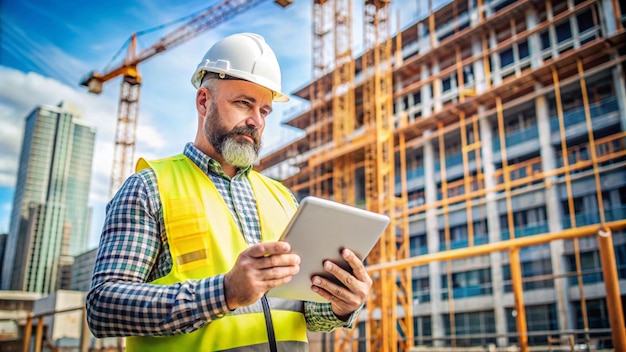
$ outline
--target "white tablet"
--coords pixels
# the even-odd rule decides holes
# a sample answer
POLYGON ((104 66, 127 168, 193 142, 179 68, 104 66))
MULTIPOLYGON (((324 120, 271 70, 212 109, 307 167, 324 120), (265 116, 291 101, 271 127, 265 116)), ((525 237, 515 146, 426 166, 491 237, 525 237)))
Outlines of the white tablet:
POLYGON ((266 296, 317 302, 328 302, 324 298, 311 290, 311 278, 316 274, 337 282, 335 277, 323 270, 323 264, 324 260, 330 260, 350 272, 349 264, 341 257, 340 251, 344 248, 349 248, 360 258, 364 260, 383 233, 390 221, 389 217, 359 208, 315 197, 309 196, 303 198, 296 213, 287 226, 281 238, 291 244, 292 252, 299 254, 301 258, 300 271, 287 283, 269 291, 266 296))

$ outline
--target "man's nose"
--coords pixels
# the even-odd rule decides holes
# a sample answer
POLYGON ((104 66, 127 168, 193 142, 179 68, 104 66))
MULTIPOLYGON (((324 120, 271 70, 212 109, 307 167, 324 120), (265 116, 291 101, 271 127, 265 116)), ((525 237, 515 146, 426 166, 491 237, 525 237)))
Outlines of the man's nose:
POLYGON ((256 109, 252 109, 250 114, 246 120, 246 125, 250 127, 258 128, 262 127, 264 122, 264 118, 260 110, 256 109))

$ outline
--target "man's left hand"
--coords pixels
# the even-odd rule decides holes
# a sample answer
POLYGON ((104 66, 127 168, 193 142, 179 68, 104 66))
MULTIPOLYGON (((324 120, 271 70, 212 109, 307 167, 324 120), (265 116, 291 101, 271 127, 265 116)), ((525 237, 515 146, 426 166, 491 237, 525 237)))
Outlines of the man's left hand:
POLYGON ((352 268, 353 275, 330 261, 324 261, 324 270, 333 275, 346 286, 344 287, 339 285, 319 276, 313 276, 312 281, 313 285, 312 290, 331 302, 332 309, 336 316, 344 321, 348 319, 350 315, 364 304, 368 296, 372 284, 372 280, 367 272, 363 263, 350 249, 343 249, 342 256, 352 268))

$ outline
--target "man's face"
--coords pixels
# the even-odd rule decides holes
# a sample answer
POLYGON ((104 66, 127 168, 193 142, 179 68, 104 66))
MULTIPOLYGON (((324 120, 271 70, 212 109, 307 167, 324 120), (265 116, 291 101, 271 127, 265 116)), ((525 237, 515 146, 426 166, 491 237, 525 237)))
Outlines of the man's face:
POLYGON ((204 134, 217 153, 221 155, 227 164, 238 167, 246 167, 252 165, 257 160, 262 143, 261 138, 265 123, 265 118, 271 111, 272 96, 270 91, 248 82, 242 81, 222 81, 217 85, 218 89, 214 91, 204 124, 204 134))

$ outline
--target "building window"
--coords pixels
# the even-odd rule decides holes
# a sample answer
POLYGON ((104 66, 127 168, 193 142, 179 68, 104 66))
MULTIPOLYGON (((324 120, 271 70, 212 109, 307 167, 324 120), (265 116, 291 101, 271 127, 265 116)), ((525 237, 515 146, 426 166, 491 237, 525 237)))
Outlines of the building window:
MULTIPOLYGON (((478 312, 472 312, 455 314, 454 319, 456 342, 456 347, 485 346, 489 344, 495 344, 496 340, 494 336, 496 332, 494 311, 480 311, 478 312)), ((452 335, 450 317, 449 313, 442 316, 446 336, 452 335)), ((447 346, 451 343, 447 341, 447 346)))
POLYGON ((421 234, 420 234, 413 236, 410 237, 410 254, 412 257, 422 255, 428 253, 427 241, 427 237, 425 233, 421 234))
POLYGON ((572 35, 570 23, 569 19, 560 23, 555 26, 557 41, 560 44, 571 39, 572 35))
POLYGON ((529 47, 528 44, 527 40, 523 40, 518 43, 518 51, 519 59, 521 60, 529 57, 530 55, 529 47))
MULTIPOLYGON (((522 287, 524 291, 543 289, 555 287, 553 279, 545 279, 540 277, 552 274, 551 258, 543 258, 536 260, 521 263, 522 279, 522 287)), ((510 269, 510 264, 503 265, 503 277, 504 283, 503 287, 505 292, 512 292, 512 279, 510 269)))
MULTIPOLYGON (((462 225, 453 226, 449 228, 449 239, 450 243, 449 245, 449 249, 453 249, 462 248, 468 247, 468 239, 467 224, 460 224, 462 225)), ((440 251, 444 251, 448 249, 448 247, 446 244, 446 234, 445 229, 439 229, 440 251)))
MULTIPOLYGON (((599 255, 599 251, 595 250, 594 251, 582 252, 580 254, 581 271, 582 277, 583 285, 588 284, 598 283, 602 282, 602 267, 599 255)), ((569 272, 573 273, 577 273, 576 258, 574 254, 566 255, 566 260, 569 272)), ((579 284, 578 275, 569 276, 570 285, 575 286, 579 284)))
MULTIPOLYGON (((605 299, 586 300, 589 328, 596 329, 609 329, 610 325, 608 317, 608 312, 605 299)), ((574 308, 574 315, 576 317, 576 327, 579 329, 584 329, 584 325, 581 302, 577 301, 572 303, 574 308)))
POLYGON ((421 103, 421 92, 419 91, 413 93, 413 101, 414 105, 417 105, 421 103))
MULTIPOLYGON (((433 345, 432 337, 432 325, 430 316, 417 316, 413 318, 414 328, 414 332, 416 345, 433 345)), ((365 351, 365 349, 359 349, 359 351, 365 351)))
POLYGON ((473 228, 474 244, 477 245, 484 244, 489 242, 489 232, 488 223, 486 219, 481 219, 483 220, 478 220, 473 222, 473 228))
MULTIPOLYGON (((603 74, 587 81, 588 87, 587 91, 589 100, 591 119, 603 117, 618 110, 613 87, 612 80, 603 74)), ((579 81, 564 88, 561 94, 564 128, 585 123, 586 118, 579 81)), ((555 97, 551 94, 548 98, 551 131, 556 132, 560 129, 558 111, 555 97)))
MULTIPOLYGON (((542 233, 548 232, 547 218, 545 205, 540 207, 532 208, 519 211, 513 213, 514 237, 516 238, 534 235, 542 233)), ((500 224, 502 235, 502 239, 504 240, 512 238, 508 222, 508 214, 504 214, 500 216, 500 224)))
POLYGON ((597 202, 595 194, 572 198, 574 214, 570 214, 569 205, 569 200, 562 200, 561 205, 563 217, 563 228, 566 229, 570 228, 596 224, 600 222, 599 210, 597 206, 597 202))
MULTIPOLYGON (((559 330, 556 308, 555 304, 544 304, 546 305, 526 306, 525 309, 528 332, 557 331, 559 330)), ((507 331, 513 335, 509 339, 509 343, 512 344, 518 343, 518 339, 515 333, 518 331, 515 318, 516 314, 514 308, 506 308, 507 327, 507 331)), ((548 333, 544 334, 529 334, 528 341, 530 345, 546 345, 547 343, 548 333)))
MULTIPOLYGON (((536 139, 538 135, 537 120, 536 121, 535 104, 525 104, 521 109, 517 109, 513 111, 505 111, 504 132, 506 136, 505 142, 507 147, 512 146, 536 139)), ((496 122, 493 126, 493 150, 498 152, 501 148, 500 138, 498 138, 500 125, 496 122)))
POLYGON ((497 12, 512 4, 516 2, 516 0, 501 0, 499 1, 494 1, 492 2, 496 5, 493 8, 495 13, 496 12, 497 12))
POLYGON ((412 283, 413 296, 414 304, 417 304, 426 302, 430 302, 430 290, 429 277, 423 278, 413 278, 412 283))
POLYGON ((593 20, 593 15, 590 9, 588 9, 583 12, 579 14, 576 16, 578 27, 578 28, 579 33, 582 33, 590 29, 595 27, 594 18, 593 20))
POLYGON ((452 85, 452 81, 451 76, 449 76, 447 77, 442 79, 442 92, 446 92, 450 90, 452 85))
POLYGON ((501 52, 500 53, 500 58, 501 68, 503 68, 509 65, 514 63, 515 59, 514 60, 513 49, 512 47, 509 48, 501 52))
POLYGON ((449 296, 449 290, 452 291, 454 299, 458 299, 472 297, 488 295, 492 295, 491 272, 489 268, 470 271, 453 273, 452 276, 452 286, 451 290, 448 289, 448 284, 447 275, 442 275, 442 299, 447 300, 449 296))

